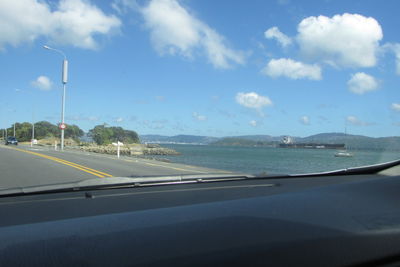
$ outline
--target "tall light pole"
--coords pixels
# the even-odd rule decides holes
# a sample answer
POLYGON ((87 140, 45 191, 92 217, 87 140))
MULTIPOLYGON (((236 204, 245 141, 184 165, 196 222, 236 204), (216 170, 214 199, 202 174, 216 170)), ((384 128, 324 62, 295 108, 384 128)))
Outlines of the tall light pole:
POLYGON ((62 80, 63 88, 62 101, 61 120, 60 129, 61 127, 61 152, 64 148, 64 132, 65 126, 64 122, 65 104, 66 85, 68 76, 68 63, 66 55, 60 50, 56 49, 50 47, 45 45, 43 48, 57 52, 63 56, 64 58, 62 66, 62 80))
POLYGON ((35 132, 34 123, 35 125, 34 120, 34 113, 32 113, 32 134, 31 143, 31 147, 33 146, 34 142, 35 135, 34 130, 35 132))

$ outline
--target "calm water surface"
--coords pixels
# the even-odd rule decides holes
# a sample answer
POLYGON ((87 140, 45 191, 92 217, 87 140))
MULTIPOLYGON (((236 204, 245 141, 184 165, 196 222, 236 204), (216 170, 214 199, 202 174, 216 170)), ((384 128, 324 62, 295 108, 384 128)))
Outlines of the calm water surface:
POLYGON ((300 149, 280 148, 258 147, 234 147, 218 146, 196 145, 161 145, 174 149, 183 154, 179 156, 161 156, 174 162, 226 170, 255 174, 266 172, 268 174, 283 174, 305 173, 336 170, 350 167, 363 166, 378 163, 382 163, 400 158, 400 152, 376 151, 350 151, 355 155, 349 158, 343 157, 334 157, 336 150, 322 149, 300 149))

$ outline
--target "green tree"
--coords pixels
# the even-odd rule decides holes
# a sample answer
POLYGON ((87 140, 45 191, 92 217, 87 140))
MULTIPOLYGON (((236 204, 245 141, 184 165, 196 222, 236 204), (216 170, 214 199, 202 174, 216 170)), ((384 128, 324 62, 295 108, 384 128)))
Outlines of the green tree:
POLYGON ((57 126, 46 121, 41 121, 36 123, 35 124, 35 138, 38 139, 42 139, 48 137, 58 137, 60 136, 58 127, 57 126))
POLYGON ((23 122, 25 123, 16 123, 16 136, 19 141, 30 141, 32 137, 32 124, 27 122, 23 122))
MULTIPOLYGON (((41 139, 49 137, 60 137, 60 132, 59 127, 46 121, 41 121, 36 123, 35 124, 35 139, 41 139)), ((19 141, 23 142, 26 141, 30 141, 32 137, 32 124, 28 122, 21 123, 15 123, 16 137, 19 141)), ((67 125, 65 132, 65 138, 72 138, 77 140, 84 134, 83 130, 76 125, 67 125)), ((7 129, 8 136, 13 136, 14 127, 13 125, 7 129)))
POLYGON ((84 131, 81 129, 76 125, 67 125, 66 129, 65 130, 65 138, 71 138, 75 140, 79 140, 79 137, 82 137, 84 135, 84 131))
POLYGON ((105 145, 109 144, 113 142, 120 141, 126 143, 139 143, 139 137, 137 133, 135 131, 125 130, 121 127, 107 127, 104 125, 98 125, 89 131, 89 134, 98 145, 105 145))
POLYGON ((98 125, 89 131, 89 134, 97 144, 102 145, 111 143, 111 139, 112 133, 111 129, 108 128, 103 125, 98 125))

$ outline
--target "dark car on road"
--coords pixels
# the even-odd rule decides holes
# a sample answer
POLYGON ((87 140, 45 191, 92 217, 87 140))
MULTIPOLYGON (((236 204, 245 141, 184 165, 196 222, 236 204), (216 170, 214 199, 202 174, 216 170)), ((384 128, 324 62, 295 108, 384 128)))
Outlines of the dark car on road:
POLYGON ((18 145, 18 140, 14 137, 8 137, 5 142, 5 145, 9 145, 10 144, 14 145, 18 145))

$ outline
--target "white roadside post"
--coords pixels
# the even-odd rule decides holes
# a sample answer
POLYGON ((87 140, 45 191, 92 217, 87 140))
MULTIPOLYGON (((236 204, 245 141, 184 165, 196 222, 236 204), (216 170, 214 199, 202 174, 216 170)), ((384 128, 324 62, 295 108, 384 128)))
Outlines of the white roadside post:
POLYGON ((34 122, 32 122, 32 134, 31 143, 31 147, 33 147, 33 145, 37 143, 37 142, 34 137, 34 122))
POLYGON ((123 144, 122 142, 117 141, 117 143, 111 143, 115 146, 117 146, 117 157, 120 158, 120 146, 124 145, 123 144))

